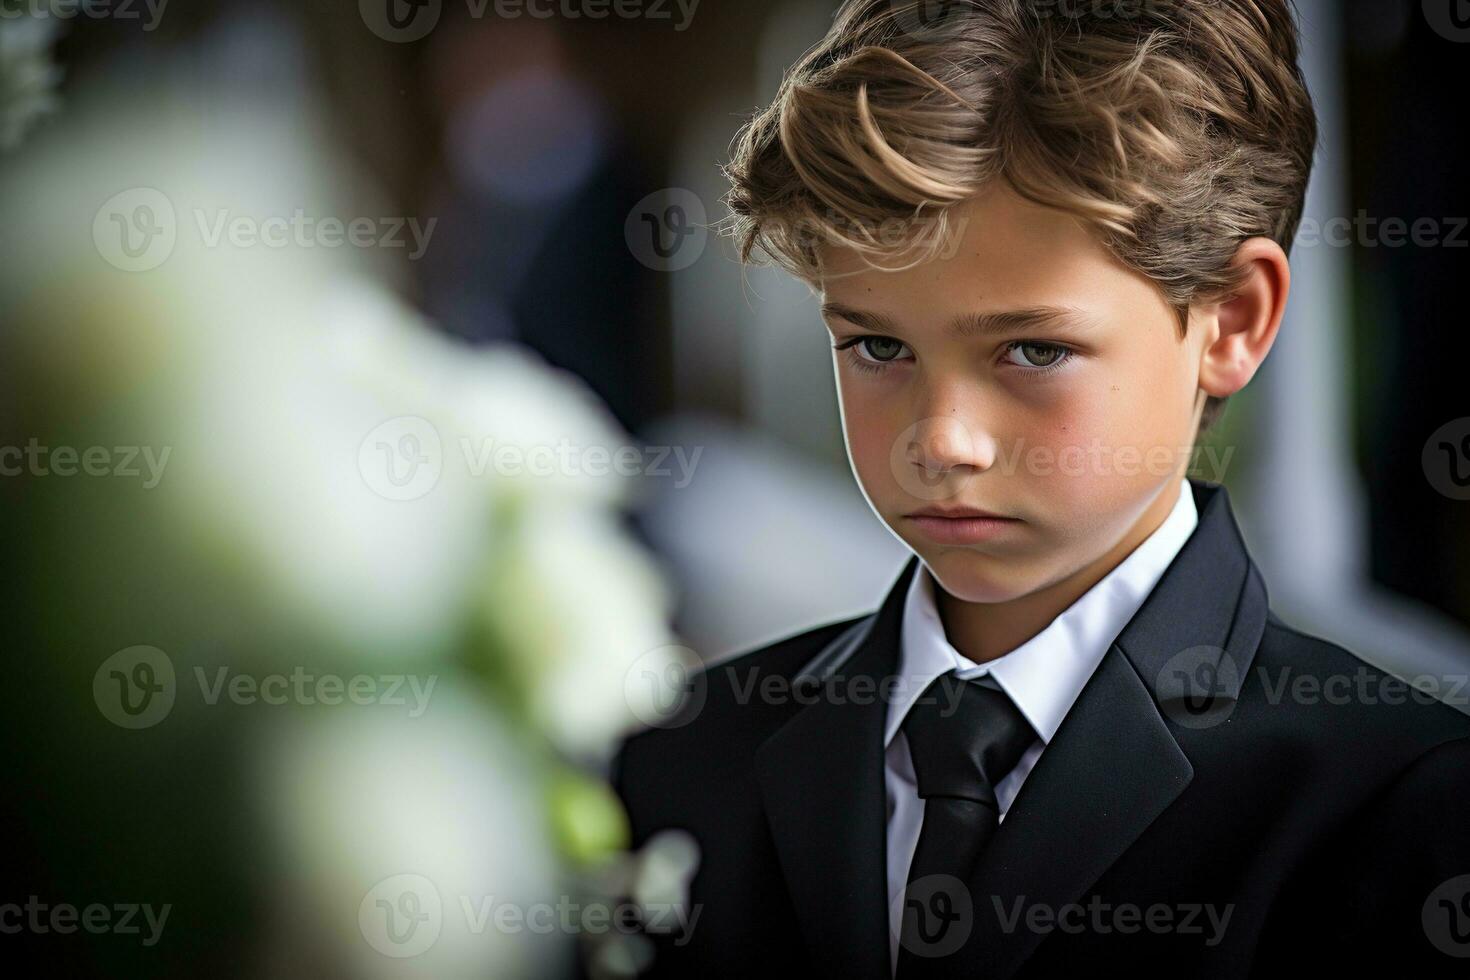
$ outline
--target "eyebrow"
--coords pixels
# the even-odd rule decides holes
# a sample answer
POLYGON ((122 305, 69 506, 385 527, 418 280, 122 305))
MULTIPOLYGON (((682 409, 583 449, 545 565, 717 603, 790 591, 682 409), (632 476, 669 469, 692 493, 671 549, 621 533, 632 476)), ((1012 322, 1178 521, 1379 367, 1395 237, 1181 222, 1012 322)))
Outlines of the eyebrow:
MULTIPOLYGON (((1028 331, 1042 327, 1081 323, 1088 319, 1081 309, 1064 306, 1038 306, 1015 310, 961 314, 951 320, 948 327, 950 334, 960 338, 1001 335, 1028 331)), ((837 317, 869 330, 882 333, 897 333, 897 326, 894 320, 885 314, 857 310, 835 302, 827 302, 822 305, 821 314, 824 318, 837 317)))

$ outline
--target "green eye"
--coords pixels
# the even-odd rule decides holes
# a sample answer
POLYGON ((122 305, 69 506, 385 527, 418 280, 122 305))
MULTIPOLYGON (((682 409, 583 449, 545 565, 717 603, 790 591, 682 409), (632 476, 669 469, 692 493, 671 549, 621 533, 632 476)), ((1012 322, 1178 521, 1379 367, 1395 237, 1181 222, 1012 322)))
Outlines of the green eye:
POLYGON ((1043 341, 1015 341, 1005 353, 1005 357, 1011 364, 1038 372, 1057 369, 1072 356, 1072 350, 1060 344, 1049 344, 1043 341), (1016 360, 1015 354, 1020 354, 1021 360, 1016 360))
POLYGON ((904 344, 892 338, 876 337, 865 337, 858 346, 860 350, 868 355, 870 359, 882 362, 890 361, 899 356, 904 348, 904 344))
POLYGON ((1016 350, 1024 353, 1029 367, 1049 367, 1063 356, 1064 351, 1055 344, 1016 344, 1016 350))

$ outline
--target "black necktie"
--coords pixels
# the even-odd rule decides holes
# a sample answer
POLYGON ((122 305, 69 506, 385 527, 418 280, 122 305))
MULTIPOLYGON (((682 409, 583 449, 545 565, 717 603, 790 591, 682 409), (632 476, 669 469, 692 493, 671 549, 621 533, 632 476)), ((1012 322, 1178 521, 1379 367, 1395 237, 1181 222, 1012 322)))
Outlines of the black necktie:
POLYGON ((919 797, 925 801, 921 830, 908 875, 897 971, 897 980, 917 980, 953 969, 944 960, 968 935, 971 922, 959 923, 966 909, 979 908, 978 898, 954 894, 967 888, 981 853, 999 826, 999 809, 994 788, 1039 736, 1009 697, 990 680, 962 681, 951 672, 936 678, 911 708, 902 726, 912 758, 919 797))

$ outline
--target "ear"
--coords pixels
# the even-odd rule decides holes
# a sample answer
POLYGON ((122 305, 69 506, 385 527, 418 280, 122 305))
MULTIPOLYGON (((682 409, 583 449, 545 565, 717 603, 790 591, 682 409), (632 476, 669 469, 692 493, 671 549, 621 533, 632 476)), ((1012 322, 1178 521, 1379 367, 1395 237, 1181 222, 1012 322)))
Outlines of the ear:
POLYGON ((1263 237, 1253 237, 1241 243, 1233 260, 1234 266, 1245 268, 1245 277, 1240 286, 1224 299, 1199 305, 1191 310, 1191 329, 1197 323, 1205 340, 1200 356, 1199 388, 1211 396, 1225 397, 1237 392, 1250 381, 1274 343, 1284 311, 1290 284, 1290 270, 1286 255, 1278 243, 1263 237))

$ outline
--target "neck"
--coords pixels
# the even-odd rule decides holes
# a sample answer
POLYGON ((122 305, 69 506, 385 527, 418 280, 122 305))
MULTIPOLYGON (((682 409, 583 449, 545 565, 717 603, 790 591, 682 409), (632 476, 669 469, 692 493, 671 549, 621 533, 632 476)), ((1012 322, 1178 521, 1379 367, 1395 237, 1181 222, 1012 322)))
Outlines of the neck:
POLYGON ((966 602, 955 598, 935 582, 937 607, 948 640, 960 653, 975 663, 992 661, 1012 651, 1038 634, 1125 559, 1164 522, 1179 498, 1181 480, 1173 479, 1149 505, 1121 539, 1103 555, 1059 581, 1015 599, 997 603, 966 602))

